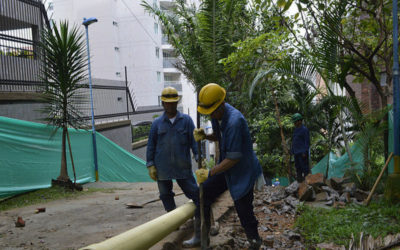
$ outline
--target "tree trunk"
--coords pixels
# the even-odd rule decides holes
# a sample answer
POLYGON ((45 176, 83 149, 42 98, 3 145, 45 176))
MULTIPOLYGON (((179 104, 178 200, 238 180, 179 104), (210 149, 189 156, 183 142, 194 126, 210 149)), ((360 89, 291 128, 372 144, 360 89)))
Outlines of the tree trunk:
POLYGON ((343 139, 345 144, 345 148, 348 155, 349 160, 351 165, 353 164, 352 154, 351 154, 349 146, 346 132, 344 126, 343 121, 342 112, 340 112, 339 119, 342 132, 343 136, 343 139))
POLYGON ((290 183, 290 179, 292 176, 290 165, 290 155, 287 143, 286 144, 285 136, 283 131, 283 127, 281 123, 280 112, 278 104, 276 97, 274 93, 274 89, 272 89, 272 95, 275 106, 276 117, 280 131, 281 138, 282 142, 283 151, 285 155, 284 163, 285 163, 287 169, 288 179, 290 183))
POLYGON ((57 179, 57 180, 62 181, 68 181, 69 179, 67 168, 66 153, 66 138, 67 128, 65 127, 63 127, 62 138, 62 144, 61 161, 61 165, 60 174, 57 179))

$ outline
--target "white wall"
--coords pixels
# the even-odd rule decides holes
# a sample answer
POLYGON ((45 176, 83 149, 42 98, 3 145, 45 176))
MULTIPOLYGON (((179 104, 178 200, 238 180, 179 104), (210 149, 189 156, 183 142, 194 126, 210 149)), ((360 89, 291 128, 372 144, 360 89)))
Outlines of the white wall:
POLYGON ((163 88, 162 81, 157 81, 157 71, 162 72, 162 55, 157 59, 155 55, 155 47, 161 47, 161 31, 160 26, 157 35, 154 31, 154 18, 144 12, 144 8, 140 5, 141 1, 119 0, 53 0, 53 20, 67 20, 78 25, 83 32, 85 26, 81 25, 83 18, 96 17, 99 22, 89 25, 89 34, 91 61, 92 77, 95 78, 125 81, 125 72, 124 67, 127 66, 127 72, 131 93, 134 93, 138 106, 147 106, 158 105, 158 98, 163 88))

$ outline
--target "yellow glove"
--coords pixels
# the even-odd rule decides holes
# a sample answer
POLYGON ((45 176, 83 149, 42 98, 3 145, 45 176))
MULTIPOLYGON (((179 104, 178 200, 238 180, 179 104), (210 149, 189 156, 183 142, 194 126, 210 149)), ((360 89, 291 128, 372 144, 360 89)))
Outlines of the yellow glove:
POLYGON ((150 166, 148 167, 149 175, 151 178, 152 179, 155 181, 157 181, 157 171, 155 166, 150 166))
POLYGON ((209 170, 202 168, 195 171, 195 173, 197 178, 197 182, 200 184, 204 182, 208 179, 209 171, 209 170))
POLYGON ((206 136, 205 133, 204 129, 202 128, 200 128, 196 129, 198 128, 194 129, 193 134, 195 141, 199 141, 204 140, 206 136))

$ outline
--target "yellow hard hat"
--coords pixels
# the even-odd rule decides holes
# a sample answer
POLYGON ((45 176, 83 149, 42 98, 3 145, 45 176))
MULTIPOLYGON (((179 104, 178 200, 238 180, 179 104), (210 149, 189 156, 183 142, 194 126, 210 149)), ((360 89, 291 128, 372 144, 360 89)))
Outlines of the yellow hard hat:
POLYGON ((180 98, 176 89, 172 87, 167 87, 163 89, 161 97, 161 101, 166 102, 177 102, 181 99, 180 98))
POLYGON ((208 115, 215 111, 224 100, 226 95, 226 90, 217 84, 213 83, 210 83, 206 85, 200 90, 199 97, 199 104, 197 109, 199 113, 203 114, 208 115))

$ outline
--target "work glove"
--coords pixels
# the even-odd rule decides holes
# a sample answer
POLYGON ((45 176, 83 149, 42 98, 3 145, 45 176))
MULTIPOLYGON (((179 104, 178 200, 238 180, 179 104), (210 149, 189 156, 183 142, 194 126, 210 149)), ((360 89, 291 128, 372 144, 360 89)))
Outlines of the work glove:
POLYGON ((152 179, 155 181, 157 181, 157 171, 155 166, 153 165, 154 166, 150 166, 148 167, 149 175, 151 178, 152 179))
POLYGON ((210 171, 204 168, 202 168, 195 171, 195 173, 197 178, 197 182, 200 184, 204 182, 208 179, 209 172, 210 171))
POLYGON ((199 141, 204 140, 206 136, 205 132, 203 128, 199 128, 197 129, 198 128, 194 129, 193 134, 195 141, 199 141))

